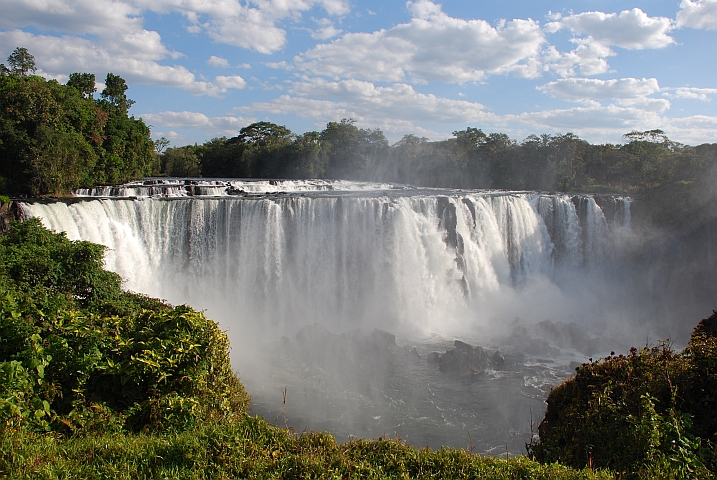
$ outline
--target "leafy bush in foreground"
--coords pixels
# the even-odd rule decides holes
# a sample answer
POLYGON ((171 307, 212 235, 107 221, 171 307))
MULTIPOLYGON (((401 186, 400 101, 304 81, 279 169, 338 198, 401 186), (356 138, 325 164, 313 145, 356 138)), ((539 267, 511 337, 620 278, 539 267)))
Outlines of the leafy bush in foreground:
POLYGON ((80 434, 101 431, 163 429, 181 429, 208 419, 219 420, 241 418, 247 409, 249 399, 230 366, 228 338, 215 322, 186 306, 173 308, 156 300, 122 291, 120 277, 102 268, 103 247, 87 242, 71 242, 64 235, 49 232, 35 219, 15 224, 0 239, 0 429, 29 428, 33 430, 80 434))
POLYGON ((529 446, 529 453, 539 461, 557 461, 578 468, 588 466, 611 469, 633 476, 671 478, 712 478, 717 470, 715 451, 717 427, 717 312, 702 321, 695 330, 686 349, 678 354, 666 344, 640 350, 633 348, 628 355, 611 356, 579 367, 576 376, 552 390, 547 400, 548 405, 545 417, 539 429, 539 441, 529 446))

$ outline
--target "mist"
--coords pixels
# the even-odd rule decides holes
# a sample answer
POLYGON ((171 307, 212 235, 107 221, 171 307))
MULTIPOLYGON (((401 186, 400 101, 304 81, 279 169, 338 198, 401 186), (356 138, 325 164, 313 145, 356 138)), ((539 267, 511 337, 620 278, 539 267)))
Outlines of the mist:
MULTIPOLYGON (((698 250, 684 249, 685 238, 664 235, 653 223, 632 221, 645 199, 605 196, 425 189, 389 185, 323 181, 219 182, 164 181, 116 189, 114 198, 22 205, 26 215, 39 216, 47 227, 67 232, 69 238, 107 244, 106 266, 122 275, 126 288, 203 310, 230 334, 233 364, 254 400, 253 412, 298 429, 328 429, 339 437, 396 435, 418 446, 473 446, 482 452, 521 452, 542 415, 548 390, 573 373, 575 366, 590 359, 668 338, 683 341, 701 317, 713 291, 693 289, 687 280, 714 265, 714 215, 695 227, 692 243, 698 250), (456 339, 486 355, 468 374, 443 369, 437 360, 457 348, 456 339)), ((696 195, 694 202, 710 201, 707 182, 705 196, 696 195)))

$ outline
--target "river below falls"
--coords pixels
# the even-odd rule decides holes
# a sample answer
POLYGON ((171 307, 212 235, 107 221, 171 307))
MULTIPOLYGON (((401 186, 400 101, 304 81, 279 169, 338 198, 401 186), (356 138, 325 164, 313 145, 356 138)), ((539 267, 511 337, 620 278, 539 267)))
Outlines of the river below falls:
MULTIPOLYGON (((252 398, 251 413, 261 415, 271 423, 299 432, 313 430, 329 431, 340 441, 356 438, 398 438, 417 447, 450 447, 497 455, 523 455, 544 414, 546 397, 551 389, 575 373, 575 367, 590 359, 569 345, 557 349, 555 339, 547 340, 536 327, 526 326, 516 319, 510 334, 481 344, 489 354, 500 352, 504 362, 499 366, 488 366, 479 373, 443 373, 430 357, 431 352, 443 353, 454 349, 453 340, 436 336, 432 338, 397 338, 394 344, 376 341, 369 333, 356 331, 337 335, 322 328, 318 337, 302 338, 302 331, 293 337, 265 343, 261 348, 265 355, 241 359, 241 378, 252 398)), ((550 326, 565 329, 566 325, 548 322, 550 326)), ((605 340, 590 337, 595 345, 605 340)), ((474 337, 473 344, 480 345, 474 337)))

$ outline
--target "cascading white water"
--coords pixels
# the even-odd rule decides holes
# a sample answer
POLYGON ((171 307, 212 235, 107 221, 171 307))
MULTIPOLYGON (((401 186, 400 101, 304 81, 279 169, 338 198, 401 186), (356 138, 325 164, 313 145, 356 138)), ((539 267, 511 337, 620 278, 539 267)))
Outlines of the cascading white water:
MULTIPOLYGON (((252 316, 254 324, 286 327, 287 332, 318 320, 342 327, 366 325, 435 331, 442 322, 458 321, 472 315, 471 305, 502 289, 512 289, 536 277, 552 276, 555 246, 570 264, 578 264, 580 229, 572 203, 565 197, 524 194, 470 194, 443 196, 293 196, 277 198, 110 199, 73 202, 22 204, 27 215, 40 217, 50 229, 67 232, 69 238, 87 240, 107 245, 106 266, 124 277, 126 288, 169 300, 216 310, 224 324, 235 314, 252 316), (557 241, 551 240, 546 220, 557 241)), ((588 197, 586 250, 592 258, 606 253, 607 224, 596 203, 588 197)))
POLYGON ((411 188, 404 186, 396 186, 389 184, 360 183, 340 180, 237 180, 206 180, 171 178, 154 178, 136 182, 132 182, 118 186, 100 186, 76 189, 73 193, 76 197, 169 197, 248 195, 272 193, 327 191, 370 191, 411 188))
MULTIPOLYGON (((267 339, 294 334, 303 327, 319 322, 335 333, 378 327, 418 344, 452 338, 476 338, 501 322, 513 322, 513 318, 567 320, 584 314, 587 302, 602 303, 591 296, 590 264, 612 261, 616 231, 629 228, 629 199, 609 199, 618 206, 608 219, 593 197, 510 192, 414 190, 404 187, 320 181, 284 183, 227 181, 223 184, 193 185, 193 196, 83 199, 66 202, 20 204, 25 216, 38 216, 49 229, 67 232, 68 237, 107 245, 106 266, 123 277, 126 288, 205 310, 228 331, 234 347, 233 359, 240 372, 263 372, 242 376, 261 408, 272 413, 264 389, 277 374, 256 368, 257 351, 250 349, 267 339), (249 195, 201 195, 202 187, 242 187, 249 195), (571 274, 568 282, 561 283, 565 270, 571 274), (261 194, 263 190, 298 193, 261 194)), ((449 444, 457 428, 461 433, 473 422, 485 422, 475 412, 463 413, 477 392, 466 390, 455 414, 448 414, 442 392, 422 390, 437 380, 423 371, 420 388, 403 379, 407 396, 435 395, 442 400, 418 403, 408 416, 383 416, 403 425, 428 422, 413 438, 419 443, 449 444), (448 429, 433 440, 431 434, 448 429), (439 411, 437 418, 425 409, 439 411)), ((559 379, 548 366, 540 373, 516 374, 518 397, 559 379)), ((348 428, 371 436, 382 431, 369 428, 376 414, 366 418, 356 413, 353 424, 343 415, 323 428, 348 428)), ((373 409, 408 401, 396 387, 383 386, 367 400, 373 409)), ((540 392, 527 395, 540 409, 540 392)), ((486 449, 498 442, 486 432, 486 449)), ((519 428, 506 420, 499 428, 519 428)), ((164 185, 171 190, 182 183, 178 181, 164 185)), ((307 394, 307 405, 318 402, 307 394)), ((502 383, 503 373, 491 376, 502 383)))
POLYGON ((547 196, 541 195, 534 197, 533 204, 544 223, 555 246, 554 258, 564 265, 574 267, 580 266, 583 262, 582 230, 577 212, 571 198, 566 195, 557 195, 547 196))

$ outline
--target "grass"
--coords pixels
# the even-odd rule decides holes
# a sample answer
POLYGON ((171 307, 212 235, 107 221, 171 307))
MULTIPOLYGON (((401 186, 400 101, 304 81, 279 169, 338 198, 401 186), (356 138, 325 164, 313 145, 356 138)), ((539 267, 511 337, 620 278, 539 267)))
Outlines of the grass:
POLYGON ((556 464, 541 464, 521 455, 508 460, 471 454, 463 450, 451 449, 429 450, 408 446, 396 439, 354 440, 339 444, 332 435, 321 432, 297 434, 269 424, 263 418, 247 416, 240 423, 208 423, 192 430, 168 434, 111 434, 64 438, 56 435, 6 431, 0 434, 0 477, 16 479, 150 479, 214 479, 235 478, 266 479, 359 478, 364 479, 397 478, 585 479, 604 479, 613 478, 609 472, 575 470, 556 464))

